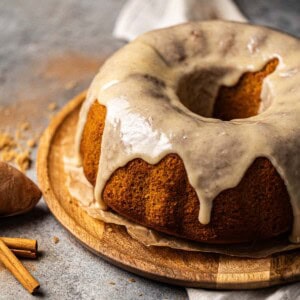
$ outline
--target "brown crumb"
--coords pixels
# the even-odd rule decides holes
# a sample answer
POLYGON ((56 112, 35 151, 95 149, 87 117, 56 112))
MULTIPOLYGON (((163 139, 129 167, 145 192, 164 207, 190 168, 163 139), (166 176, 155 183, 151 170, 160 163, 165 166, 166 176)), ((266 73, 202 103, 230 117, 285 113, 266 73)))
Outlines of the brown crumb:
POLYGON ((54 111, 58 108, 56 107, 58 107, 56 102, 51 102, 48 106, 48 110, 53 112, 54 111))
MULTIPOLYGON (((30 168, 31 162, 30 154, 30 150, 26 149, 23 148, 22 145, 17 143, 18 133, 20 131, 16 131, 16 138, 7 133, 1 133, 0 131, 0 159, 6 162, 14 162, 14 163, 18 168, 20 171, 24 172, 30 168)), ((29 128, 29 124, 25 122, 21 130, 28 130, 25 128, 29 128)), ((32 142, 28 142, 28 146, 33 145, 32 142)))
POLYGON ((5 149, 1 151, 1 156, 0 156, 2 161, 7 162, 9 162, 14 161, 17 156, 18 155, 16 151, 12 150, 9 150, 5 149))
POLYGON ((7 150, 12 149, 16 147, 16 144, 13 137, 11 135, 4 133, 0 133, 0 150, 6 149, 7 150))
POLYGON ((139 294, 139 297, 142 297, 143 295, 143 293, 139 294))
POLYGON ((26 150, 26 151, 19 153, 15 159, 15 161, 19 169, 23 172, 24 172, 30 168, 31 162, 30 154, 29 150, 26 150))
MULTIPOLYGON (((16 140, 10 135, 6 133, 1 133, 0 131, 0 159, 6 162, 14 162, 21 171, 24 172, 29 168, 31 164, 30 151, 28 150, 23 150, 21 146, 17 144, 16 140)), ((26 129, 27 125, 23 127, 26 129)))
POLYGON ((36 142, 35 139, 31 139, 27 140, 27 146, 31 148, 34 148, 36 146, 36 142))
POLYGON ((116 285, 116 283, 112 281, 108 283, 111 285, 116 285))
POLYGON ((27 122, 23 122, 20 126, 20 130, 22 131, 26 131, 30 129, 30 124, 27 122))
POLYGON ((60 240, 59 239, 57 236, 54 236, 53 239, 54 244, 58 244, 60 240))
POLYGON ((129 282, 133 283, 137 281, 133 278, 129 278, 129 282))
POLYGON ((113 231, 111 227, 108 227, 107 229, 107 233, 108 231, 109 233, 113 231))

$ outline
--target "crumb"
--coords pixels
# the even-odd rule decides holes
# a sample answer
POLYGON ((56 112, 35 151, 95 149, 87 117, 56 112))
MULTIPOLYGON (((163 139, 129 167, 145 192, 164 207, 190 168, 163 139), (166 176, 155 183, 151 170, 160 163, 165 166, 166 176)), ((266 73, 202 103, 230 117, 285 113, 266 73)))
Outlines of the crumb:
POLYGON ((129 282, 133 283, 137 281, 133 278, 129 278, 129 282))
POLYGON ((116 285, 116 283, 112 281, 108 283, 111 285, 116 285))
MULTIPOLYGON (((17 144, 17 139, 20 131, 16 131, 16 138, 7 133, 1 133, 0 131, 0 159, 6 162, 13 162, 18 168, 20 171, 24 172, 30 168, 31 164, 32 161, 30 156, 31 154, 29 149, 24 149, 21 144, 17 144)), ((31 141, 27 142, 28 147, 33 146, 33 142, 31 141)), ((27 124, 23 125, 24 130, 29 127, 28 126, 27 124)))
POLYGON ((23 131, 28 131, 26 130, 30 129, 30 124, 27 122, 23 122, 20 126, 20 130, 23 131))
POLYGON ((14 161, 17 156, 18 155, 16 151, 12 150, 9 150, 5 149, 1 151, 1 160, 3 160, 5 162, 9 162, 14 161))
POLYGON ((51 102, 48 106, 48 110, 53 112, 54 111, 58 108, 56 107, 58 107, 56 102, 51 102))
POLYGON ((60 240, 59 239, 57 236, 54 236, 53 239, 54 244, 58 244, 60 240))
POLYGON ((109 227, 108 229, 107 227, 107 232, 109 232, 109 233, 113 231, 111 227, 109 227))
POLYGON ((24 172, 29 169, 29 168, 31 164, 30 152, 27 149, 26 151, 19 153, 18 154, 15 159, 15 162, 20 170, 23 172, 24 172))
POLYGON ((142 297, 143 295, 143 293, 139 294, 139 297, 142 297))
POLYGON ((31 139, 27 140, 27 146, 31 148, 34 148, 36 145, 36 141, 34 139, 31 139))
POLYGON ((16 144, 12 136, 8 134, 4 133, 0 133, 0 150, 7 149, 7 150, 12 149, 16 147, 16 144))
POLYGON ((77 86, 77 82, 75 81, 70 81, 66 83, 64 87, 65 87, 66 90, 70 90, 76 87, 77 86))

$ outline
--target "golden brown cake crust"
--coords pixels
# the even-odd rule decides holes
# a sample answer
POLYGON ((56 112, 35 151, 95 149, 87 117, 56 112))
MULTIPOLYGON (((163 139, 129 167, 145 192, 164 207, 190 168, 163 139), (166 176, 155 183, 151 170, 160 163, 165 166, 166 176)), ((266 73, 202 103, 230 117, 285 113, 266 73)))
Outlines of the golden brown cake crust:
MULTIPOLYGON (((292 211, 287 191, 283 181, 268 159, 264 158, 257 158, 247 171, 239 184, 234 188, 223 191, 214 200, 211 221, 208 225, 203 225, 198 221, 199 201, 193 188, 189 183, 183 163, 180 157, 175 154, 169 154, 156 165, 151 165, 140 159, 136 159, 115 171, 107 183, 102 196, 104 201, 109 207, 123 216, 139 224, 173 235, 201 242, 220 243, 249 242, 260 239, 267 239, 289 231, 292 226, 292 211)), ((262 79, 276 69, 277 61, 273 60, 260 72, 245 74, 234 88, 221 88, 216 104, 215 116, 231 119, 236 117, 239 112, 242 116, 245 104, 235 105, 233 111, 227 110, 229 101, 238 103, 242 101, 250 106, 260 102, 260 97, 262 79)), ((84 171, 88 180, 94 185, 98 169, 101 141, 104 125, 106 111, 105 107, 95 102, 90 109, 84 130, 80 149, 82 158, 84 171)), ((251 108, 247 114, 254 114, 251 108)))
POLYGON ((106 108, 96 102, 92 106, 89 112, 87 123, 85 125, 83 133, 83 137, 80 145, 80 149, 84 172, 87 179, 95 186, 98 167, 99 160, 101 152, 101 145, 106 113, 106 108))

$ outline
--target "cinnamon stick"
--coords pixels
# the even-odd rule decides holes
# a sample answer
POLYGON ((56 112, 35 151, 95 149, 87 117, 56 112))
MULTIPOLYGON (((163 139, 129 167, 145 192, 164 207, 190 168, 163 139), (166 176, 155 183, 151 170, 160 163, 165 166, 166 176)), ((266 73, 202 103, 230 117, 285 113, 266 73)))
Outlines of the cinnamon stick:
POLYGON ((20 238, 14 238, 0 237, 1 240, 5 243, 7 247, 11 249, 14 254, 19 257, 30 258, 37 258, 38 246, 37 242, 36 240, 20 238))
POLYGON ((38 245, 36 240, 21 238, 16 238, 0 237, 1 240, 10 248, 15 249, 19 249, 32 251, 36 252, 37 250, 38 245))
POLYGON ((23 286, 26 289, 32 294, 36 291, 39 287, 40 286, 38 282, 29 272, 2 240, 1 238, 0 240, 0 259, 4 265, 15 277, 23 286))
POLYGON ((23 258, 36 259, 37 257, 37 252, 30 251, 28 250, 16 249, 12 249, 10 248, 11 251, 18 257, 23 258))

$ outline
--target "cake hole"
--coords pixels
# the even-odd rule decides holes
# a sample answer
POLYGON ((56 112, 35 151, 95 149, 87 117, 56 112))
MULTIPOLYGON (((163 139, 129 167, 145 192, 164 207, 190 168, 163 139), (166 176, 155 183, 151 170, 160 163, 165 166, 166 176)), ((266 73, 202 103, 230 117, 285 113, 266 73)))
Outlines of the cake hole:
MULTIPOLYGON (((242 75, 236 85, 230 87, 226 86, 218 87, 216 83, 221 78, 230 70, 218 67, 187 74, 181 78, 178 84, 177 94, 182 104, 196 114, 206 117, 220 119, 224 121, 228 121, 234 119, 240 119, 258 115, 261 110, 261 106, 262 102, 260 97, 261 95, 263 80, 270 74, 274 72, 279 62, 276 57, 270 61, 260 70, 256 72, 247 72, 242 75)), ((264 104, 264 110, 269 106, 264 104)))

